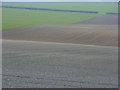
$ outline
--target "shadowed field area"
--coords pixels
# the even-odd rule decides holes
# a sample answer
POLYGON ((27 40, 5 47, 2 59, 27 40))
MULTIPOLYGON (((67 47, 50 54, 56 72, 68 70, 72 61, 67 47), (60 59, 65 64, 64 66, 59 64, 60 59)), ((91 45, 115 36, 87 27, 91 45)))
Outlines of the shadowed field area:
POLYGON ((91 46, 75 44, 64 44, 52 43, 36 42, 7 40, 3 40, 3 88, 117 88, 118 80, 118 73, 117 75, 118 69, 118 61, 117 59, 118 51, 117 47, 95 46, 91 46))

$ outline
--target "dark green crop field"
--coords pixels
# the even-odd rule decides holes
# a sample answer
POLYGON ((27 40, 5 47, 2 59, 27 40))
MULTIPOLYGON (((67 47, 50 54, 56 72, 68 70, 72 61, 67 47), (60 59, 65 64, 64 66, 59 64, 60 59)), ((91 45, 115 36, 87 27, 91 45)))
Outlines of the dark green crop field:
POLYGON ((86 11, 95 11, 99 13, 87 13, 69 12, 59 12, 53 11, 35 10, 26 9, 8 8, 3 8, 2 12, 3 16, 3 30, 8 29, 21 27, 34 25, 49 24, 71 24, 87 20, 93 18, 97 16, 100 16, 105 14, 109 12, 113 13, 117 13, 118 11, 118 7, 117 3, 3 3, 2 7, 3 6, 21 7, 36 8, 50 9, 63 10, 73 10, 81 11, 79 10, 86 11))

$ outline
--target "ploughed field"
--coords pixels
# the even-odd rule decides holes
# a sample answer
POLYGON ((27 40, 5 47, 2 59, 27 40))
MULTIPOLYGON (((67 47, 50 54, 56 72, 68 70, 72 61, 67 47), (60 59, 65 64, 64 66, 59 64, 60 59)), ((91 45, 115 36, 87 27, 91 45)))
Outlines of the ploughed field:
POLYGON ((3 3, 3 19, 3 32, 2 30, 3 38, 3 69, 2 75, 3 77, 3 88, 117 88, 118 86, 118 46, 117 48, 118 42, 118 25, 117 7, 117 3, 3 3), (89 12, 98 12, 96 13, 87 13, 89 12), (74 12, 78 10, 80 12, 74 12))
POLYGON ((39 26, 31 26, 19 28, 14 29, 6 30, 3 31, 3 39, 12 40, 17 40, 34 41, 51 42, 66 43, 80 44, 95 45, 112 46, 117 46, 118 44, 118 34, 117 25, 41 25, 39 26))
POLYGON ((118 62, 117 58, 118 54, 118 50, 117 47, 99 46, 89 46, 77 44, 67 44, 40 42, 27 41, 3 40, 3 79, 3 88, 117 88, 118 86, 118 62))

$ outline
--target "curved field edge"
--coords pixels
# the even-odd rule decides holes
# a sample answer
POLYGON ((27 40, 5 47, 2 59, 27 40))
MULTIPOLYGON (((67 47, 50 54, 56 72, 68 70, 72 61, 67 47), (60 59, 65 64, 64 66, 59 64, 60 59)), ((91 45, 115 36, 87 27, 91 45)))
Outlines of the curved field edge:
POLYGON ((75 25, 71 24, 73 25, 48 25, 32 26, 19 28, 7 30, 3 30, 3 39, 12 40, 18 40, 33 41, 37 41, 52 42, 65 43, 82 44, 93 45, 110 46, 117 46, 118 44, 118 34, 117 25, 75 25))
POLYGON ((91 14, 77 13, 63 12, 59 12, 43 11, 39 11, 29 10, 11 9, 7 8, 3 8, 2 12, 3 16, 3 30, 14 28, 22 27, 27 26, 39 25, 44 24, 72 24, 78 22, 79 22, 93 18, 99 16, 104 15, 102 14, 91 14))

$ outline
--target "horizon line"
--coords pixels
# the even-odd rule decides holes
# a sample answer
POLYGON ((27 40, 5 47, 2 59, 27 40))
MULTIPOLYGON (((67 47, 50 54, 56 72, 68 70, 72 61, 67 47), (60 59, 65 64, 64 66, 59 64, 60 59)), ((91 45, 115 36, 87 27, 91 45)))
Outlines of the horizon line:
MULTIPOLYGON (((20 3, 78 3, 76 2, 17 2, 20 3)), ((2 1, 3 4, 4 2, 7 3, 18 3, 16 2, 8 2, 2 1)), ((91 2, 93 2, 92 0, 91 2)), ((99 0, 98 2, 100 2, 99 0)), ((112 2, 111 0, 110 2, 112 2)), ((117 2, 116 0, 115 2, 117 2)), ((82 1, 81 0, 81 2, 82 2, 82 1)), ((119 2, 119 1, 118 0, 118 2, 119 2)), ((1 3, 1 2, 0 1, 0 3, 1 3)))

